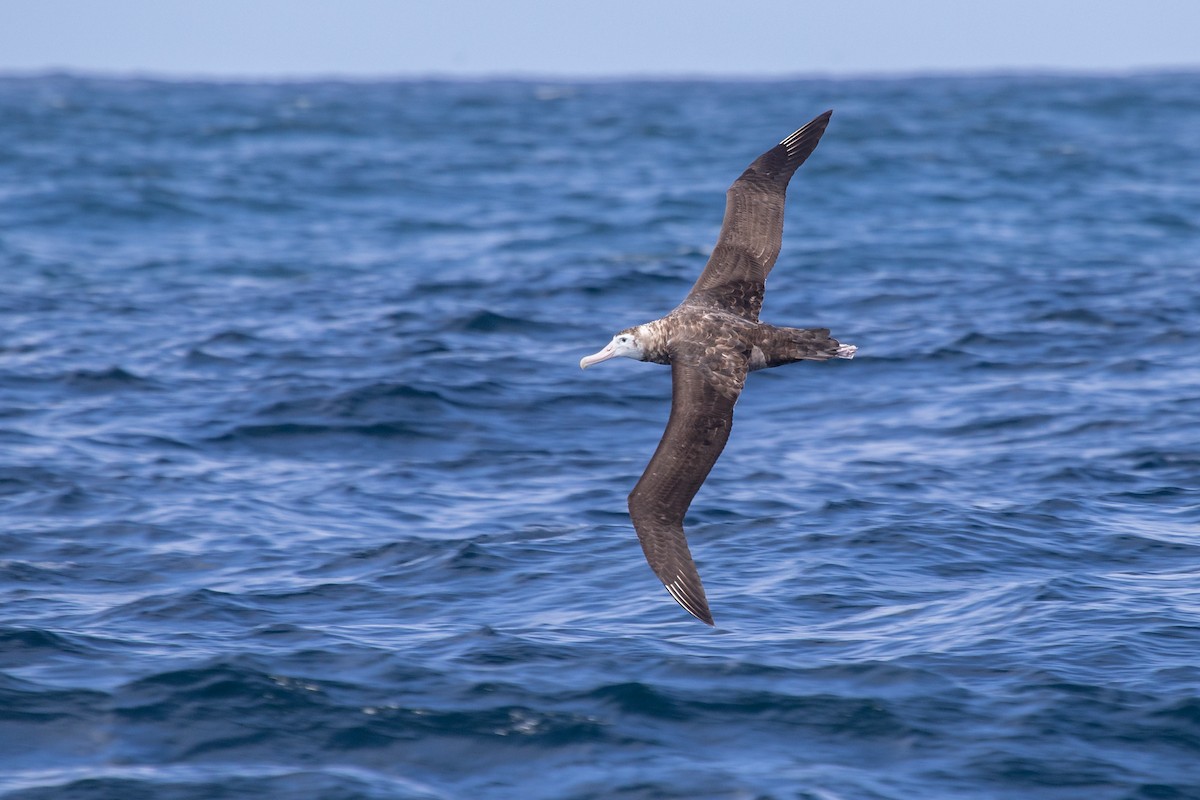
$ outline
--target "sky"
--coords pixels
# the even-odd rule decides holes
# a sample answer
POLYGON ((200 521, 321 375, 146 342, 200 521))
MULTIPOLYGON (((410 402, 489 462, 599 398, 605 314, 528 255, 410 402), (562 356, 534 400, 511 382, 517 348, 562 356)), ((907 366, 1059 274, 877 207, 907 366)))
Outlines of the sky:
POLYGON ((168 0, 0 0, 0 73, 58 70, 186 77, 241 78, 439 76, 558 76, 562 77, 860 75, 937 72, 1094 71, 1200 68, 1200 0, 669 0, 168 0))

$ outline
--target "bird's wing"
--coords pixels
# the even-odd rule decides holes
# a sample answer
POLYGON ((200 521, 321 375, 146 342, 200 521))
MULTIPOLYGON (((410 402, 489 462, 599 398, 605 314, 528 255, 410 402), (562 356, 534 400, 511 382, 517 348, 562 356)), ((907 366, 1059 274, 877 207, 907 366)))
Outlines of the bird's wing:
POLYGON ((665 432, 643 475, 629 497, 630 514, 648 563, 676 601, 697 618, 710 625, 714 624, 699 575, 690 553, 683 528, 684 517, 694 497, 724 448, 732 426, 733 409, 744 382, 747 366, 744 354, 725 351, 695 358, 677 357, 672 365, 672 406, 665 432))
POLYGON ((705 268, 684 302, 720 308, 756 321, 762 304, 765 281, 779 254, 781 246, 786 188, 792 175, 815 149, 828 124, 832 111, 827 111, 814 119, 755 160, 727 191, 727 205, 718 241, 705 268))

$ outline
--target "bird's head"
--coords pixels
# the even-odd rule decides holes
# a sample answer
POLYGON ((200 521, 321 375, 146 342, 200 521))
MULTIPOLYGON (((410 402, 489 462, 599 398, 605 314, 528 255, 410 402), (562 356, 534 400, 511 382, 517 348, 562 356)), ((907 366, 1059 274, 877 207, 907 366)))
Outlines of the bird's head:
POLYGON ((603 349, 596 353, 585 357, 580 360, 580 369, 585 369, 590 366, 615 357, 626 357, 641 361, 645 359, 644 333, 640 330, 642 326, 621 330, 603 349))

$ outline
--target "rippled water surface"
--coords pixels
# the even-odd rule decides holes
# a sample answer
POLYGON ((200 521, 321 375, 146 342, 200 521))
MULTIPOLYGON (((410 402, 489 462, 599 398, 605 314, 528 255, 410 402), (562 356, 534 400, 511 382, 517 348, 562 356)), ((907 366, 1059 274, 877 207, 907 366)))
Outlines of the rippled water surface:
POLYGON ((199 84, 53 77, 0 79, 0 795, 7 800, 181 798, 1079 798, 1200 798, 1200 74, 1125 77, 1029 77, 780 82, 199 84), (679 609, 647 568, 625 512, 625 498, 655 446, 669 410, 669 369, 622 360, 581 373, 576 363, 621 328, 665 314, 688 290, 716 237, 728 184, 760 152, 828 106, 836 110, 825 140, 792 182, 783 254, 768 286, 765 320, 825 327, 861 348, 855 361, 793 365, 750 377, 730 444, 693 506, 688 531, 719 627, 710 630, 679 609))

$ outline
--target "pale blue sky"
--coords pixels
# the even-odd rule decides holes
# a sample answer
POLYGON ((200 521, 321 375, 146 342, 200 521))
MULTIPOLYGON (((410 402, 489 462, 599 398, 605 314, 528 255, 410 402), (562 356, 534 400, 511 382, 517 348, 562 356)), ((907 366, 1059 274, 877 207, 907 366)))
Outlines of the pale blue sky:
POLYGON ((1051 70, 1116 70, 1200 67, 1200 0, 777 0, 295 0, 0 0, 0 72, 58 69, 189 76, 561 75, 565 76, 857 74, 936 71, 1051 70))

